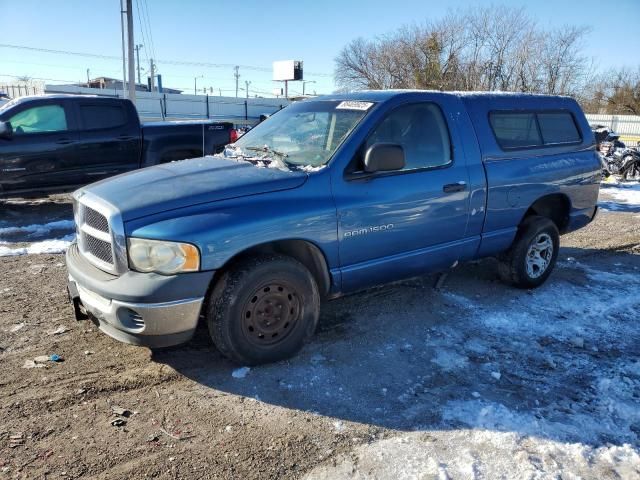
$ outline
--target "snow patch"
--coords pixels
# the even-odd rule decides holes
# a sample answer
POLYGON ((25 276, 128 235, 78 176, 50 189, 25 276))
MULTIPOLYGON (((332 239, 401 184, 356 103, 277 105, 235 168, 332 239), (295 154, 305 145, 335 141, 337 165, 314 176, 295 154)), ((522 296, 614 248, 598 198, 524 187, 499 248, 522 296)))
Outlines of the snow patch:
POLYGON ((6 242, 0 242, 0 257, 9 256, 16 256, 34 254, 51 254, 64 253, 75 239, 75 234, 71 234, 59 239, 46 240, 32 243, 24 247, 12 248, 5 245, 10 245, 6 242))
POLYGON ((563 478, 571 479, 586 478, 636 478, 640 464, 640 454, 630 445, 593 447, 579 443, 567 444, 549 440, 524 438, 516 434, 482 430, 463 430, 443 431, 431 430, 426 432, 413 432, 359 446, 352 453, 341 455, 332 464, 317 466, 303 478, 308 480, 387 479, 474 479, 523 478, 540 479, 563 478))
POLYGON ((436 364, 440 367, 445 371, 452 371, 458 369, 465 368, 468 363, 468 358, 452 350, 444 349, 437 349, 434 357, 431 361, 436 364))
POLYGON ((326 165, 315 166, 309 165, 303 165, 299 167, 299 170, 309 173, 317 172, 326 168, 326 165))
POLYGON ((250 367, 240 367, 242 368, 235 369, 232 373, 232 377, 238 379, 245 378, 251 370, 250 367))
POLYGON ((55 230, 74 230, 75 225, 73 220, 61 220, 52 222, 44 224, 35 224, 23 226, 15 226, 0 228, 0 236, 5 235, 13 235, 21 233, 25 233, 34 236, 41 236, 55 230))
POLYGON ((601 195, 604 194, 613 198, 617 202, 604 200, 599 201, 599 206, 605 210, 616 211, 628 209, 630 207, 636 207, 640 206, 640 184, 633 182, 635 183, 607 183, 605 187, 600 190, 601 195))
POLYGON ((606 191, 617 200, 636 206, 640 205, 640 185, 630 186, 621 187, 612 189, 606 191))

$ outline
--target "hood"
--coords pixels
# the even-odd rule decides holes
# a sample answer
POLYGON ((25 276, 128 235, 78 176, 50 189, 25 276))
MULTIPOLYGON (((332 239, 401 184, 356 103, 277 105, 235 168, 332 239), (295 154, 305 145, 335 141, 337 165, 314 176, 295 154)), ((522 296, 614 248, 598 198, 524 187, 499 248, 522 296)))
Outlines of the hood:
POLYGON ((304 172, 294 171, 286 171, 270 168, 260 168, 248 162, 231 160, 215 157, 203 157, 164 164, 135 171, 98 182, 81 189, 96 195, 118 208, 125 222, 134 219, 174 209, 239 197, 295 188, 301 186, 308 178, 304 172))

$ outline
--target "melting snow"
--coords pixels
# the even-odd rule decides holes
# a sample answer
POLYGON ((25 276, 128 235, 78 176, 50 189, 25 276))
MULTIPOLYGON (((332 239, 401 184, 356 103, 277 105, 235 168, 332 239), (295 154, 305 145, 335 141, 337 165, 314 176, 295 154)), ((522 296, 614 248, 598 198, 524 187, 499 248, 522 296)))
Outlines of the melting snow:
POLYGON ((45 254, 64 253, 75 238, 75 234, 71 234, 59 239, 46 240, 38 242, 34 242, 24 247, 13 248, 6 245, 12 245, 5 242, 0 242, 0 257, 7 256, 13 256, 33 254, 45 254))
POLYGON ((544 439, 529 440, 516 434, 482 430, 456 430, 452 431, 419 432, 405 433, 398 436, 358 447, 350 454, 340 456, 333 464, 317 467, 305 476, 306 480, 387 479, 478 479, 549 479, 564 478, 571 479, 604 478, 628 479, 637 478, 640 465, 640 454, 629 445, 593 447, 580 444, 567 444, 544 439))
POLYGON ((604 182, 600 190, 601 196, 612 197, 614 201, 610 201, 608 198, 600 199, 599 206, 605 210, 618 211, 624 211, 630 208, 640 207, 640 184, 637 182, 631 182, 621 183, 617 182, 604 182))
POLYGON ((237 369, 232 372, 232 377, 238 379, 245 378, 251 370, 250 367, 242 367, 237 369))
POLYGON ((299 168, 299 169, 305 172, 310 173, 316 172, 321 170, 325 168, 326 166, 327 165, 314 166, 308 165, 304 165, 299 168))
POLYGON ((11 235, 25 233, 34 236, 40 236, 56 230, 74 230, 74 224, 73 220, 60 220, 58 221, 51 222, 44 224, 35 224, 17 227, 15 226, 0 228, 0 235, 11 235))
POLYGON ((640 205, 640 185, 632 185, 628 186, 620 186, 614 189, 607 189, 607 192, 615 198, 615 199, 627 204, 640 205))
POLYGON ((74 220, 57 220, 41 224, 33 224, 18 226, 13 225, 0 227, 0 239, 4 237, 5 240, 0 240, 0 257, 7 256, 14 256, 34 254, 46 254, 63 253, 75 239, 75 234, 71 233, 58 238, 45 238, 53 234, 58 234, 65 231, 74 231, 74 220), (11 238, 11 241, 6 241, 7 237, 11 238))

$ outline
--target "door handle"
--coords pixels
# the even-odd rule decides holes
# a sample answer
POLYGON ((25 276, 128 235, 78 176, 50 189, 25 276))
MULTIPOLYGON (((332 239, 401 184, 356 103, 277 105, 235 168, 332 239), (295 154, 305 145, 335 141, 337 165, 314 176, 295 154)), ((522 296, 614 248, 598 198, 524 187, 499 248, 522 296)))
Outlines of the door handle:
POLYGON ((126 141, 134 139, 136 137, 125 135, 121 135, 116 138, 119 140, 126 141))
POLYGON ((75 143, 74 140, 67 138, 61 138, 56 141, 56 144, 65 145, 75 143))
POLYGON ((465 181, 460 181, 460 182, 449 184, 445 184, 443 187, 443 192, 448 193, 460 192, 466 190, 467 185, 465 181))

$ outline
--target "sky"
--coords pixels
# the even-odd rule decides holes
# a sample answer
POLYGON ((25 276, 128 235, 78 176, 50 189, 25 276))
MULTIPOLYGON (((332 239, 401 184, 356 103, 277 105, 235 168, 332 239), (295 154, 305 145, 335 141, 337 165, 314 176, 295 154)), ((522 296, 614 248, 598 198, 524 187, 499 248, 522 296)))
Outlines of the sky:
MULTIPOLYGON (((245 81, 250 81, 249 94, 271 96, 278 83, 272 81, 271 70, 273 60, 303 60, 307 93, 329 93, 336 88, 333 81, 334 60, 343 46, 358 37, 370 38, 394 31, 400 26, 439 19, 449 10, 492 4, 481 0, 404 0, 394 3, 387 0, 257 1, 133 0, 135 43, 145 45, 140 51, 144 82, 148 71, 148 58, 154 57, 165 86, 184 89, 186 93, 194 93, 194 82, 200 94, 205 86, 216 94, 235 95, 234 65, 240 65, 240 95, 245 96, 245 81), (177 65, 176 61, 208 65, 177 65)), ((70 83, 87 80, 87 68, 91 77, 106 76, 122 78, 120 13, 120 0, 0 0, 3 21, 0 30, 0 83, 15 80, 15 76, 27 76, 50 83, 70 83), (6 45, 84 53, 119 58, 98 58, 13 48, 6 45)), ((560 28, 566 24, 590 26, 591 30, 584 42, 584 51, 603 70, 625 66, 635 68, 640 65, 640 36, 632 25, 640 25, 640 0, 617 0, 610 2, 599 0, 539 0, 531 2, 512 0, 501 2, 513 6, 522 6, 543 28, 560 28)), ((302 82, 291 82, 290 93, 302 93, 302 82)))

